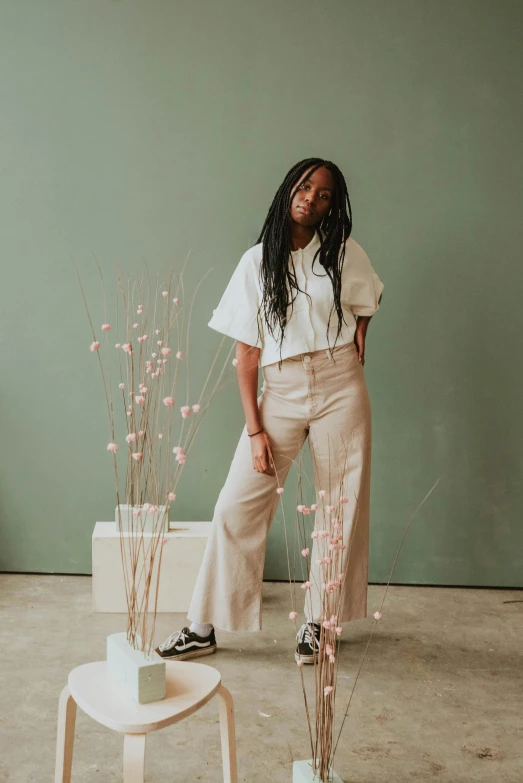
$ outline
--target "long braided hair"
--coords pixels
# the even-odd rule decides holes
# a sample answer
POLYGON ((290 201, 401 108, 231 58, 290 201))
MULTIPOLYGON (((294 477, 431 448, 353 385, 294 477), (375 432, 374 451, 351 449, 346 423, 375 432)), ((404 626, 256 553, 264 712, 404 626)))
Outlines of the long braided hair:
POLYGON ((291 303, 291 315, 295 296, 289 303, 289 294, 292 290, 301 291, 297 283, 294 265, 292 261, 288 217, 291 203, 300 186, 317 168, 324 167, 331 171, 334 183, 331 210, 316 227, 320 237, 320 246, 313 258, 313 269, 318 254, 320 263, 331 280, 334 298, 327 327, 327 344, 332 314, 335 307, 338 318, 338 327, 334 345, 339 337, 344 319, 340 300, 341 286, 341 275, 345 253, 345 242, 352 231, 352 211, 344 175, 332 161, 316 158, 308 158, 300 161, 290 169, 277 191, 269 210, 257 243, 263 242, 263 256, 260 268, 260 278, 263 296, 258 313, 258 329, 260 335, 260 312, 273 339, 276 328, 280 333, 280 369, 282 360, 281 352, 287 321, 287 308, 291 303))

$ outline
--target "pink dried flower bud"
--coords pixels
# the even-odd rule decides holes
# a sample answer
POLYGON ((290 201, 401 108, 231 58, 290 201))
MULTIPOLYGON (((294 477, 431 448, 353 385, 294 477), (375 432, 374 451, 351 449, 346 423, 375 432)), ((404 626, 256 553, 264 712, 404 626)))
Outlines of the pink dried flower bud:
POLYGON ((120 383, 119 386, 120 389, 124 389, 125 388, 125 384, 124 383, 120 383))
POLYGON ((145 401, 145 397, 141 395, 137 395, 136 397, 135 395, 135 400, 136 404, 141 405, 143 405, 145 401))
POLYGON ((152 352, 152 358, 155 359, 156 359, 158 355, 155 351, 153 354, 152 352))
POLYGON ((297 506, 297 511, 301 513, 302 513, 305 507, 303 504, 301 504, 297 506))
POLYGON ((330 629, 330 624, 328 620, 324 620, 322 623, 322 625, 326 630, 330 629))
POLYGON ((238 365, 238 361, 235 357, 232 361, 232 365, 236 367, 238 365))
POLYGON ((328 531, 326 530, 322 530, 318 531, 320 537, 323 538, 327 538, 329 535, 328 531))
POLYGON ((310 515, 312 509, 306 506, 305 506, 303 510, 303 514, 306 515, 310 515))
POLYGON ((299 659, 296 662, 298 667, 300 668, 304 665, 303 660, 299 659))
POLYGON ((151 504, 147 503, 144 503, 143 505, 143 509, 146 511, 148 511, 152 508, 151 504))
POLYGON ((301 588, 306 590, 310 589, 313 585, 312 581, 305 581, 301 586, 301 588))
POLYGON ((183 453, 184 450, 183 447, 179 446, 175 446, 174 448, 173 446, 173 453, 174 453, 178 454, 183 453))
POLYGON ((327 655, 329 655, 333 654, 333 649, 331 644, 327 643, 325 646, 325 650, 327 655))
POLYGON ((181 413, 183 418, 187 418, 190 416, 191 412, 191 408, 188 406, 182 406, 180 409, 181 413))
POLYGON ((161 542, 161 546, 163 547, 164 546, 168 543, 168 539, 167 538, 163 538, 161 542))
POLYGON ((163 297, 167 297, 169 292, 167 291, 162 291, 162 295, 163 297))
POLYGON ((311 506, 311 510, 314 511, 318 510, 318 504, 312 504, 311 506))
POLYGON ((155 332, 156 335, 159 335, 160 334, 160 330, 158 329, 156 329, 155 332))
POLYGON ((130 354, 132 353, 132 348, 131 344, 127 343, 124 343, 122 347, 124 351, 130 354))
POLYGON ((344 496, 340 497, 341 503, 345 504, 348 503, 348 497, 344 496))
POLYGON ((284 490, 284 488, 283 487, 279 487, 276 489, 276 493, 280 495, 283 494, 284 490))
POLYGON ((163 340, 159 340, 156 342, 158 343, 156 344, 161 346, 163 344, 163 340))
POLYGON ((174 398, 170 396, 163 399, 163 404, 168 407, 170 407, 174 406, 175 402, 174 398))
POLYGON ((297 619, 298 615, 299 614, 295 611, 291 611, 289 614, 289 619, 294 621, 295 620, 297 619))
POLYGON ((116 343, 115 346, 116 349, 120 349, 121 348, 121 344, 120 343, 116 343))
POLYGON ((183 360, 183 352, 181 351, 177 351, 176 355, 175 355, 177 359, 181 360, 182 358, 183 360))
POLYGON ((172 350, 170 348, 166 347, 162 347, 161 352, 163 356, 169 356, 172 352, 172 350))
POLYGON ((326 508, 327 513, 334 513, 335 509, 335 506, 331 505, 327 505, 326 508))
POLYGON ((198 404, 194 404, 192 407, 193 412, 198 413, 200 410, 200 405, 198 404))
POLYGON ((143 453, 137 452, 136 452, 132 454, 132 458, 136 461, 138 462, 142 460, 143 456, 143 453))
POLYGON ((329 556, 328 556, 324 558, 324 562, 327 564, 331 564, 332 562, 332 558, 329 556))
POLYGON ((167 363, 168 359, 166 358, 165 357, 162 361, 163 364, 167 363))
POLYGON ((333 686, 326 686, 324 689, 324 695, 327 696, 328 696, 333 693, 334 689, 333 686))
POLYGON ((335 656, 336 655, 332 654, 330 656, 329 654, 329 659, 330 663, 335 663, 335 656))
POLYGON ((175 501, 176 499, 176 494, 173 492, 169 492, 168 497, 169 501, 175 501))
POLYGON ((101 327, 102 331, 105 332, 110 331, 112 328, 110 324, 103 324, 101 327))
POLYGON ((129 433, 125 438, 127 443, 135 442, 137 437, 135 433, 129 433))
POLYGON ((380 611, 376 611, 373 616, 376 620, 380 620, 382 617, 382 613, 380 611))
POLYGON ((107 447, 107 450, 112 452, 115 453, 118 449, 118 445, 115 443, 109 443, 107 447))
POLYGON ((134 329, 138 328, 139 324, 138 323, 134 323, 133 325, 133 329, 134 329))
POLYGON ((158 437, 160 440, 163 439, 163 435, 164 434, 160 433, 159 432, 158 437))
POLYGON ((96 341, 95 341, 91 343, 90 347, 90 351, 95 352, 93 351, 98 351, 98 350, 100 347, 100 342, 96 341))
POLYGON ((141 510, 139 509, 135 509, 133 510, 133 514, 136 518, 137 517, 141 516, 141 510))
POLYGON ((311 536, 311 538, 315 539, 318 538, 319 534, 318 531, 312 531, 311 536))
POLYGON ((178 454, 176 458, 176 461, 180 464, 184 464, 186 461, 186 455, 182 454, 178 454))
POLYGON ((326 491, 324 490, 319 490, 319 492, 318 493, 320 497, 324 497, 326 493, 326 491))
POLYGON ((127 416, 131 416, 132 415, 131 412, 127 412, 126 414, 127 416))
POLYGON ((145 333, 142 337, 142 338, 145 342, 148 338, 148 335, 146 334, 145 333))
POLYGON ((301 552, 301 553, 303 557, 307 557, 310 553, 310 552, 309 548, 304 548, 301 552))
POLYGON ((140 430, 138 434, 141 437, 143 437, 145 433, 145 431, 141 430, 140 430))
POLYGON ((343 633, 343 628, 341 626, 337 626, 335 629, 336 634, 339 636, 343 633))
POLYGON ((176 305, 180 304, 179 303, 179 298, 175 297, 177 298, 173 298, 173 303, 176 305))

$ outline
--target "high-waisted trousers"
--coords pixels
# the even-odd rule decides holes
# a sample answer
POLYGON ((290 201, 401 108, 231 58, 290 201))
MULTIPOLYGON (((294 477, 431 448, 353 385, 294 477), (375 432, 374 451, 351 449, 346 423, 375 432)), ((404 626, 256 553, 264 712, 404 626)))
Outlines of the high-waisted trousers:
MULTIPOLYGON (((224 485, 215 506, 210 534, 188 612, 189 620, 200 623, 208 623, 227 631, 259 631, 262 627, 262 587, 267 535, 281 498, 276 490, 283 484, 307 437, 312 458, 316 496, 313 501, 305 497, 299 503, 318 503, 314 524, 317 530, 323 529, 325 503, 334 505, 342 490, 347 501, 343 505, 344 579, 341 586, 339 623, 366 617, 367 603, 371 446, 371 408, 364 374, 355 343, 351 342, 330 350, 320 350, 283 359, 280 370, 278 362, 262 367, 264 381, 258 403, 262 424, 271 444, 276 476, 260 473, 253 468, 250 439, 244 426, 224 485), (325 496, 317 496, 320 490, 325 490, 325 496)), ((314 585, 307 599, 307 617, 320 620, 322 609, 315 537, 306 545, 311 547, 309 579, 314 585)))

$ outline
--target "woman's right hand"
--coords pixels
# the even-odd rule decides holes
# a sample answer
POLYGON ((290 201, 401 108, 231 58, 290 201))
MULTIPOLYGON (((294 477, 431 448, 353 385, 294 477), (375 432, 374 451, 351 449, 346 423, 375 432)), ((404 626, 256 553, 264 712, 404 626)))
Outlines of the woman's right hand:
POLYGON ((270 448, 270 442, 268 436, 264 431, 251 437, 250 440, 253 468, 258 472, 273 476, 275 475, 274 464, 271 457, 270 448))

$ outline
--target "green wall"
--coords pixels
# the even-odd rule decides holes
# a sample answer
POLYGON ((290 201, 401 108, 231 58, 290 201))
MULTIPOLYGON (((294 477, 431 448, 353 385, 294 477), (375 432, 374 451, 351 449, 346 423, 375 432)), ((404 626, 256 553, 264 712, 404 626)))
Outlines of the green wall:
MULTIPOLYGON (((71 261, 80 265, 95 310, 101 297, 92 257, 97 257, 110 283, 120 266, 133 272, 145 259, 154 273, 191 251, 187 285, 192 288, 210 266, 215 270, 204 284, 192 329, 198 347, 194 379, 196 388, 221 340, 206 324, 242 252, 255 242, 274 193, 287 169, 302 157, 318 155, 334 159, 346 174, 354 210, 354 238, 364 246, 385 285, 382 308, 370 325, 365 369, 373 406, 372 581, 385 580, 409 515, 440 475, 442 480, 412 528, 396 571, 396 582, 523 586, 521 359, 521 208, 523 194, 521 2, 488 0, 300 0, 191 0, 4 0, 0 5, 0 209, 2 217, 0 456, 1 569, 12 571, 90 573, 90 538, 95 520, 111 518, 114 507, 112 476, 105 451, 107 424, 101 385, 88 349, 90 336, 71 261)), ((180 519, 210 519, 244 421, 233 374, 206 419, 178 490, 180 519)), ((279 514, 270 533, 266 577, 287 576, 279 514)), ((286 491, 287 517, 292 521, 293 478, 286 491)))

